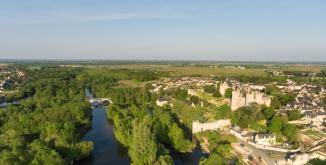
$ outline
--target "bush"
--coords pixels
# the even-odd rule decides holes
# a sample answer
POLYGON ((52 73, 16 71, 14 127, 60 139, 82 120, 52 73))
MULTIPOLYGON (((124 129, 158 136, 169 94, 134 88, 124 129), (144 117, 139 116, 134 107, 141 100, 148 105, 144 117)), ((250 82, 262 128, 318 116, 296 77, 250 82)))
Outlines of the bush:
POLYGON ((218 91, 217 91, 213 93, 213 97, 222 97, 221 93, 218 91))
POLYGON ((231 88, 229 88, 225 90, 225 92, 224 96, 227 98, 231 98, 232 97, 232 93, 233 89, 231 88))
POLYGON ((206 85, 205 87, 204 85, 204 90, 205 92, 213 94, 214 93, 217 91, 216 85, 206 85))
POLYGON ((302 115, 299 110, 290 110, 292 111, 288 111, 287 113, 289 121, 297 120, 301 118, 302 116, 302 115))

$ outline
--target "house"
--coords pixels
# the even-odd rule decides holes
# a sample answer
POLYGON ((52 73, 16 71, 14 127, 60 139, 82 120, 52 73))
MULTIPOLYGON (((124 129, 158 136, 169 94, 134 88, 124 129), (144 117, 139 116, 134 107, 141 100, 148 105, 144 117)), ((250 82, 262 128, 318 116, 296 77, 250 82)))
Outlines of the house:
POLYGON ((156 105, 161 106, 163 106, 169 103, 168 102, 166 99, 161 98, 156 100, 156 105))
POLYGON ((245 134, 241 136, 248 141, 249 141, 253 142, 255 137, 255 133, 251 132, 248 132, 245 134))
POLYGON ((267 133, 263 133, 265 134, 256 134, 254 138, 254 142, 257 144, 262 145, 271 146, 276 144, 276 136, 273 134, 267 133))

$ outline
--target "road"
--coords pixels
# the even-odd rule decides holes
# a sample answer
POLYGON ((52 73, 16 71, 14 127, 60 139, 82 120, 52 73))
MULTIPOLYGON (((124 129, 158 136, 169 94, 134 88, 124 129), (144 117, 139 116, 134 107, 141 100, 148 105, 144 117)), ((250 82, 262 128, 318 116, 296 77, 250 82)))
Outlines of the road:
POLYGON ((250 150, 251 151, 251 155, 252 155, 258 159, 261 158, 265 164, 269 165, 273 165, 276 164, 274 159, 273 159, 266 154, 264 150, 258 149, 248 144, 244 141, 240 140, 240 142, 236 143, 235 144, 235 145, 239 145, 240 146, 241 142, 245 147, 242 148, 246 148, 250 150))

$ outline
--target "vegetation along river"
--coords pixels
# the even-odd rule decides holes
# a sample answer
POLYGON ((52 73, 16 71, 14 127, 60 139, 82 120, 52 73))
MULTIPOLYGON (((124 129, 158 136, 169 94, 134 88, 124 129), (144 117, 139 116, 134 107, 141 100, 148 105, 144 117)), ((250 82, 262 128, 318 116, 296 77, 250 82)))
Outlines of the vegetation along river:
MULTIPOLYGON (((92 116, 92 128, 85 136, 82 140, 90 141, 94 141, 94 147, 93 151, 92 156, 79 162, 78 164, 87 165, 102 165, 109 164, 116 165, 114 164, 122 165, 126 165, 130 164, 130 160, 128 157, 128 150, 117 141, 114 136, 114 127, 113 123, 107 120, 106 113, 106 107, 97 107, 93 109, 92 116)), ((200 159, 203 155, 199 149, 197 149, 191 153, 187 154, 173 153, 171 154, 173 158, 176 165, 197 165, 200 159)), ((88 98, 92 98, 92 94, 86 89, 86 94, 88 98)))

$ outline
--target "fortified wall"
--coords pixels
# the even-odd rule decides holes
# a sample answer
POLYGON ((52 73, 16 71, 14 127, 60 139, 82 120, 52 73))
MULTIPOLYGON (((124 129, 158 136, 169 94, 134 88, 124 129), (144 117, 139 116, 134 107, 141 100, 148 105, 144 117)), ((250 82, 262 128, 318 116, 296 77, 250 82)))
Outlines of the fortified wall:
POLYGON ((234 111, 241 107, 246 106, 252 103, 262 104, 263 105, 270 106, 271 102, 271 97, 262 92, 265 88, 266 87, 262 85, 242 84, 242 83, 230 80, 227 79, 227 80, 220 84, 220 92, 223 96, 225 93, 226 89, 231 88, 233 89, 232 93, 231 104, 231 110, 234 111))
POLYGON ((231 124, 230 119, 226 119, 224 120, 218 120, 213 122, 201 123, 198 121, 194 121, 192 124, 192 132, 193 134, 204 131, 209 130, 215 130, 222 129, 226 127, 231 127, 231 124))
POLYGON ((225 91, 229 88, 233 88, 233 84, 228 80, 224 81, 223 83, 221 82, 219 87, 219 91, 222 96, 226 95, 225 94, 225 91))
POLYGON ((262 104, 263 105, 270 106, 271 102, 271 97, 262 92, 256 90, 244 92, 240 90, 235 90, 232 92, 231 105, 231 110, 234 111, 241 107, 246 106, 252 103, 262 104))

